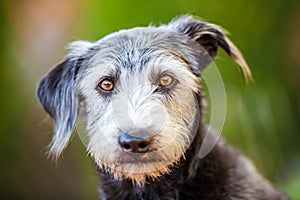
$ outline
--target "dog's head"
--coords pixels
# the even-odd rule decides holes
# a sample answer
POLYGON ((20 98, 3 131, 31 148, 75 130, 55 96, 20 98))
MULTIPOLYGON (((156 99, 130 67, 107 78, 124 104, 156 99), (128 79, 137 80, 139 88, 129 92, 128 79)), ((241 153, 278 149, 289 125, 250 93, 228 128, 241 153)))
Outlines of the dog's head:
POLYGON ((251 78, 249 69, 240 52, 224 34, 218 26, 196 20, 189 16, 185 16, 159 27, 134 28, 113 33, 94 43, 82 41, 77 41, 70 44, 70 51, 63 61, 50 71, 41 81, 38 87, 37 94, 40 101, 44 108, 55 121, 56 130, 49 150, 58 157, 68 143, 75 126, 80 106, 84 108, 89 136, 88 150, 96 161, 99 167, 111 173, 118 179, 127 178, 140 183, 144 181, 146 177, 156 177, 169 172, 169 167, 178 162, 194 138, 199 120, 199 108, 197 98, 200 88, 200 77, 203 70, 210 64, 217 54, 218 47, 220 47, 241 66, 245 76, 251 78))

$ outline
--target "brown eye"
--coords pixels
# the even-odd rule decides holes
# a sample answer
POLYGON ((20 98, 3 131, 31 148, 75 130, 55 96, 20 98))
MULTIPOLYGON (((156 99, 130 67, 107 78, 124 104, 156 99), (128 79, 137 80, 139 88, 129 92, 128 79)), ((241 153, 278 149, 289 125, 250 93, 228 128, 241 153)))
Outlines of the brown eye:
POLYGON ((173 77, 170 77, 172 76, 166 74, 166 75, 161 76, 159 80, 159 85, 163 87, 167 87, 171 86, 174 81, 173 77))
POLYGON ((101 81, 98 85, 101 90, 105 92, 109 92, 113 90, 114 88, 114 82, 112 80, 108 79, 105 79, 101 81))

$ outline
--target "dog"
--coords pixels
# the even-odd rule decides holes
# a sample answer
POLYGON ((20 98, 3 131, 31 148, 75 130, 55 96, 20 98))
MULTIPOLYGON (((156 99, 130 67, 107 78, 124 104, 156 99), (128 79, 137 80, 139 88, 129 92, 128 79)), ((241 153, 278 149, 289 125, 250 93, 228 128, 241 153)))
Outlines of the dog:
POLYGON ((85 114, 88 137, 87 150, 95 161, 100 181, 99 189, 102 199, 172 199, 236 200, 240 199, 259 200, 284 200, 289 199, 284 193, 277 189, 258 173, 252 163, 237 150, 230 146, 204 123, 205 98, 201 85, 201 73, 215 59, 219 46, 239 65, 246 79, 252 81, 251 72, 238 48, 232 43, 219 26, 201 21, 191 16, 182 16, 165 25, 134 28, 113 33, 96 42, 76 41, 69 45, 69 51, 65 59, 46 74, 39 83, 37 90, 37 96, 45 111, 54 119, 56 129, 49 151, 57 159, 68 144, 81 110, 85 114), (218 141, 204 158, 199 156, 199 151, 204 142, 218 141), (207 133, 210 137, 206 138, 207 133))

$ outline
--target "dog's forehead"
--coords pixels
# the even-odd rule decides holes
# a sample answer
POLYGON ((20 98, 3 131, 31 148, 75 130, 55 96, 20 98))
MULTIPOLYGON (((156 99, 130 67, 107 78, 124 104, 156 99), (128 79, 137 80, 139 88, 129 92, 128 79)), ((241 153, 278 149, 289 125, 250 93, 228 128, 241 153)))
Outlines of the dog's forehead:
POLYGON ((98 41, 92 49, 88 53, 90 65, 96 66, 104 63, 110 62, 121 67, 128 68, 132 68, 145 65, 147 62, 156 61, 161 58, 166 58, 169 56, 176 57, 181 60, 187 62, 187 61, 192 63, 196 58, 197 51, 201 50, 195 41, 192 40, 188 37, 176 31, 168 29, 164 27, 146 27, 142 28, 135 28, 127 30, 123 30, 109 35, 98 41))
POLYGON ((135 83, 140 83, 146 81, 154 81, 161 74, 165 72, 170 72, 181 82, 193 86, 196 78, 193 74, 191 68, 197 66, 197 55, 201 50, 200 45, 183 34, 163 27, 147 27, 145 28, 136 28, 127 30, 123 30, 109 35, 98 41, 88 53, 86 63, 81 66, 83 73, 79 73, 76 78, 83 79, 81 86, 85 88, 88 85, 95 85, 103 77, 124 77, 123 81, 135 83), (134 71, 137 73, 132 73, 134 71))
POLYGON ((108 35, 98 42, 101 44, 112 45, 113 48, 121 52, 127 51, 133 49, 151 49, 156 50, 158 49, 163 50, 174 51, 184 53, 179 47, 183 47, 184 45, 187 49, 191 42, 190 38, 176 31, 172 30, 162 27, 140 27, 138 28, 134 28, 126 30, 122 30, 118 32, 108 35))

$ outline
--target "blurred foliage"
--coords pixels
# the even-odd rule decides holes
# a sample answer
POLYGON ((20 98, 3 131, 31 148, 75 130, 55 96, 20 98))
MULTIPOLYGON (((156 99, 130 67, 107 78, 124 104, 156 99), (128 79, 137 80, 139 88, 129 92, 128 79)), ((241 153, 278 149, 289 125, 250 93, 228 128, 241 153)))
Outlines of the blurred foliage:
POLYGON ((298 24, 300 8, 300 3, 296 0, 267 0, 263 1, 215 0, 208 1, 194 0, 170 0, 160 1, 118 0, 112 1, 104 0, 50 1, 55 13, 45 14, 44 23, 48 28, 48 32, 39 31, 39 25, 25 16, 34 15, 31 5, 39 5, 38 10, 42 7, 41 1, 26 0, 20 1, 1 1, 0 24, 1 59, 0 76, 0 159, 1 163, 0 170, 0 199, 97 199, 97 181, 93 163, 85 154, 85 149, 76 135, 59 163, 52 162, 45 157, 45 149, 51 138, 52 124, 51 120, 44 120, 46 115, 35 100, 34 93, 36 83, 49 68, 63 56, 62 50, 66 43, 75 39, 81 39, 95 41, 111 32, 136 26, 146 26, 151 23, 155 25, 168 22, 174 17, 184 14, 193 14, 213 23, 219 24, 231 33, 230 37, 241 49, 253 72, 255 81, 254 85, 245 86, 236 65, 221 50, 216 61, 225 83, 227 98, 227 115, 223 135, 229 143, 238 148, 251 158, 264 175, 295 199, 300 199, 299 189, 300 185, 300 84, 299 79, 300 67, 292 56, 295 46, 300 46, 298 35, 293 33, 300 33, 298 24), (68 16, 72 16, 66 26, 51 27, 49 21, 59 13, 63 13, 62 2, 69 5, 68 16), (29 41, 23 35, 22 29, 30 35, 37 32, 37 37, 47 33, 47 37, 42 39, 51 41, 42 45, 36 37, 29 41), (67 30, 57 43, 57 49, 47 47, 62 29, 67 30), (41 45, 36 53, 29 54, 35 41, 41 45), (22 13, 23 8, 29 13, 22 13))

